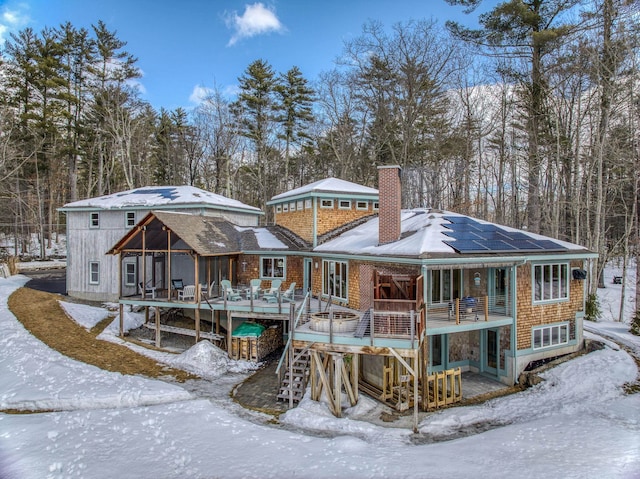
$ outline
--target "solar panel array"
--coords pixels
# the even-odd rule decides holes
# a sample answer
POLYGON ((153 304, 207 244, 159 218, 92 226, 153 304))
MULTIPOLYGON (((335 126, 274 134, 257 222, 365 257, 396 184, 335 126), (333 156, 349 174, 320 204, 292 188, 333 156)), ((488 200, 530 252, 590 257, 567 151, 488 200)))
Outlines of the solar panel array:
POLYGON ((452 231, 444 233, 453 240, 444 242, 462 254, 477 253, 501 253, 566 251, 564 247, 553 241, 545 239, 536 239, 522 232, 516 231, 509 231, 494 224, 481 223, 471 218, 463 216, 444 216, 443 218, 452 224, 446 226, 452 231))

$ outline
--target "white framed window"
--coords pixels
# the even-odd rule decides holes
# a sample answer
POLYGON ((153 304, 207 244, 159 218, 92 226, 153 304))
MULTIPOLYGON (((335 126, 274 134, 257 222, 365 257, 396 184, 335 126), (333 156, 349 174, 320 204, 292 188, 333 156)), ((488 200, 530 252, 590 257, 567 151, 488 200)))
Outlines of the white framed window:
POLYGON ((99 213, 97 212, 94 212, 90 213, 90 228, 99 228, 99 213))
POLYGON ((262 257, 260 263, 261 267, 260 276, 261 278, 268 279, 277 278, 284 279, 286 275, 286 262, 285 257, 262 257))
POLYGON ((125 286, 136 286, 136 263, 128 262, 130 263, 125 263, 125 268, 124 272, 125 280, 125 286))
POLYGON ((127 227, 131 227, 135 226, 136 222, 136 216, 135 212, 126 212, 125 215, 125 222, 127 227))
POLYGON ((322 208, 333 209, 334 205, 333 199, 322 199, 321 202, 320 207, 322 208))
POLYGON ((460 283, 461 279, 460 270, 456 269, 444 269, 440 270, 430 270, 430 284, 431 304, 438 304, 447 303, 450 301, 460 297, 460 283))
POLYGON ((285 213, 289 211, 289 206, 288 204, 284 204, 283 207, 283 213, 285 213))
POLYGON ((351 200, 340 200, 339 203, 339 209, 351 209, 351 200))
POLYGON ((348 263, 328 260, 323 260, 323 276, 322 280, 323 288, 323 294, 338 299, 348 301, 348 263))
POLYGON ((373 210, 375 211, 379 209, 379 202, 374 202, 373 205, 373 210))
POLYGON ((289 205, 289 210, 292 212, 296 211, 296 204, 295 202, 291 202, 289 205))
POLYGON ((569 340, 569 323, 564 323, 562 324, 552 325, 533 328, 532 333, 532 346, 534 350, 563 345, 568 344, 569 340))
POLYGON ((89 264, 89 284, 95 285, 99 284, 100 276, 100 263, 96 261, 91 261, 89 264))
POLYGON ((312 205, 312 200, 310 199, 306 199, 304 203, 305 203, 305 209, 311 209, 312 205))
POLYGON ((276 205, 275 209, 276 213, 281 213, 282 211, 282 206, 280 205, 276 205))
POLYGON ((297 201, 297 209, 298 211, 302 211, 303 209, 303 202, 304 201, 301 200, 297 201))
POLYGON ((358 201, 356 204, 356 209, 359 210, 368 210, 368 202, 366 201, 358 201))
POLYGON ((533 268, 533 298, 534 302, 543 302, 568 300, 569 296, 569 290, 568 263, 549 263, 547 264, 535 264, 533 268))

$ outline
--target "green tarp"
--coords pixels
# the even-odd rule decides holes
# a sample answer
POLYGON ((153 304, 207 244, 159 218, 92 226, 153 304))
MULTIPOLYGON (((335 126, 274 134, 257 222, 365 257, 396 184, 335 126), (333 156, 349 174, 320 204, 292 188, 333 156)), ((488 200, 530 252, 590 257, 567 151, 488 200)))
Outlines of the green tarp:
POLYGON ((237 337, 249 337, 247 336, 255 337, 259 337, 263 332, 266 328, 262 325, 255 323, 249 322, 245 322, 240 325, 233 331, 232 336, 237 337))

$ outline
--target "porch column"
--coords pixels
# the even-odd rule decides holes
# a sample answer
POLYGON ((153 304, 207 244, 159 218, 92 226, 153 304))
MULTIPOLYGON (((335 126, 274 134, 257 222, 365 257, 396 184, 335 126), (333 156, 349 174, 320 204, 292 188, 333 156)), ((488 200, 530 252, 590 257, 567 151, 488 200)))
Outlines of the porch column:
POLYGON ((146 226, 141 226, 142 232, 142 292, 141 290, 142 299, 146 299, 146 226))
POLYGON ((122 298, 122 254, 121 251, 118 255, 118 298, 122 298))
POLYGON ((171 230, 167 228, 167 272, 168 276, 167 281, 167 299, 171 301, 172 295, 172 287, 173 285, 171 281, 172 277, 171 260, 171 230))

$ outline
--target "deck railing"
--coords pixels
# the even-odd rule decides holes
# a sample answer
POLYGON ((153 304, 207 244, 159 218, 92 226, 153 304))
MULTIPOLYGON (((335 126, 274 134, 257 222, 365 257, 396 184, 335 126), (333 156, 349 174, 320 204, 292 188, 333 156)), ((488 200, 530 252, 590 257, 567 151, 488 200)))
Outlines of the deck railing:
POLYGON ((457 325, 462 321, 470 320, 481 321, 488 321, 490 317, 496 316, 501 317, 507 317, 511 314, 509 304, 510 298, 504 295, 496 295, 494 296, 486 296, 458 298, 443 304, 429 305, 427 315, 427 319, 444 320, 455 320, 457 325))

